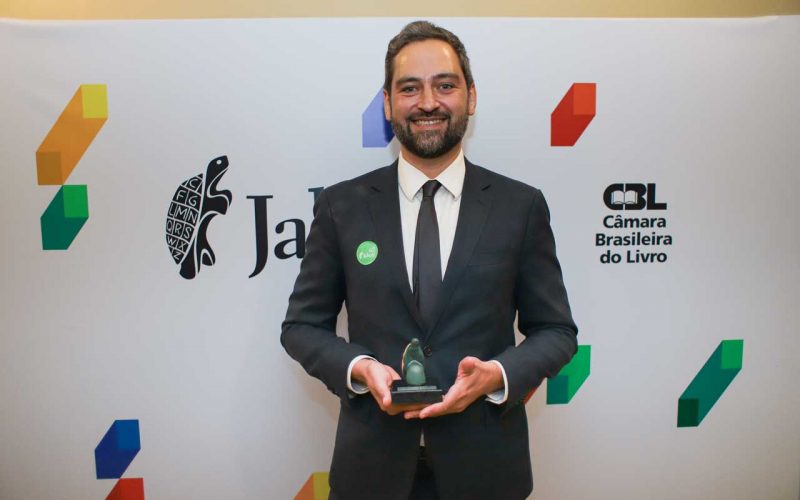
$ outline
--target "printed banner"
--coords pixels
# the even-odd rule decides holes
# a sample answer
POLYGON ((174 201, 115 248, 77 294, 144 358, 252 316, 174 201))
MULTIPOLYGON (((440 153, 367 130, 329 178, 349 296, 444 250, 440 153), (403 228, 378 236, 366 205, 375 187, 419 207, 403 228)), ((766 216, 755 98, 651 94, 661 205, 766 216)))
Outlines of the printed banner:
MULTIPOLYGON (((338 400, 285 354, 279 342, 280 326, 305 247, 314 202, 325 187, 391 163, 400 150, 383 116, 383 61, 388 41, 408 19, 361 19, 49 22, 0 21, 0 163, 3 174, 0 214, 4 236, 0 282, 0 499, 76 498, 243 499, 325 498, 338 409, 338 400)), ((800 16, 730 20, 444 19, 437 21, 460 36, 469 51, 479 99, 464 142, 468 160, 542 189, 548 202, 559 257, 579 334, 578 355, 527 402, 536 499, 797 499, 800 464, 799 317, 800 251, 795 194, 800 183, 800 57, 800 16)), ((365 266, 380 263, 380 247, 368 240, 355 257, 365 266)), ((345 311, 337 330, 347 336, 345 311)))

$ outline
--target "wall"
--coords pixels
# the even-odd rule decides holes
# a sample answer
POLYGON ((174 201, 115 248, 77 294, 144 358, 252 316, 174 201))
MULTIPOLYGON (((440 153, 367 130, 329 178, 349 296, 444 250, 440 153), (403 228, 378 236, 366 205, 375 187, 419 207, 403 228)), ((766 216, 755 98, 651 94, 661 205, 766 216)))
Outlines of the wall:
MULTIPOLYGON (((4 236, 0 276, 0 499, 103 498, 120 481, 141 478, 148 498, 292 498, 312 473, 328 469, 338 409, 336 399, 285 355, 278 342, 279 326, 300 260, 293 254, 310 226, 313 190, 391 162, 397 152, 397 143, 364 148, 363 133, 383 124, 362 117, 381 85, 385 42, 406 20, 392 18, 49 22, 6 20, 0 21, 0 49, 5 71, 0 83, 0 163, 3 174, 0 221, 4 236), (208 174, 207 164, 222 154, 231 162, 218 187, 231 192, 232 202, 209 223, 207 237, 217 259, 190 278, 182 275, 166 236, 191 214, 171 212, 183 182, 208 174), (84 130, 63 151, 86 147, 70 174, 48 183, 37 175, 45 140, 82 84, 103 84, 105 99, 92 86, 64 130, 84 130), (133 431, 116 420, 136 421, 141 450, 102 444, 133 431), (119 473, 97 470, 111 455, 126 466, 119 473), (65 212, 62 189, 77 191, 65 212), (52 249, 49 237, 70 242, 64 250, 52 249), (256 264, 265 251, 269 258, 259 271, 256 264), (266 221, 257 215, 266 202, 266 221)), ((800 66, 796 56, 800 17, 783 16, 751 19, 440 19, 464 39, 474 64, 480 104, 468 134, 466 153, 472 161, 544 189, 582 345, 591 347, 591 358, 561 376, 584 382, 563 394, 548 381, 528 404, 537 500, 643 498, 654 499, 795 500, 798 496, 800 392, 796 391, 800 284, 795 192, 800 180, 797 169, 800 66), (595 115, 573 147, 551 145, 551 114, 575 82, 596 84, 595 115), (607 227, 616 217, 663 219, 663 225, 638 231, 671 237, 669 244, 598 245, 598 235, 629 236, 635 229, 607 227), (653 206, 625 210, 603 198, 610 185, 646 189, 653 206), (699 422, 682 414, 694 396, 709 410, 699 422), (637 252, 664 254, 664 262, 637 262, 637 252), (606 251, 621 255, 619 265, 602 261, 606 251), (707 387, 692 395, 692 380, 707 387)))
POLYGON ((691 0, 659 0, 655 1, 623 0, 584 1, 578 0, 548 0, 535 2, 514 0, 491 2, 476 0, 445 0, 433 3, 425 0, 413 0, 388 4, 369 0, 351 0, 340 2, 331 2, 323 0, 254 2, 250 0, 213 1, 171 0, 167 1, 149 0, 139 2, 91 0, 76 2, 66 2, 55 0, 2 0, 0 4, 0 17, 35 19, 171 19, 194 18, 309 17, 378 17, 390 16, 409 17, 465 16, 472 17, 705 17, 739 17, 800 14, 800 0, 709 0, 700 2, 691 0))

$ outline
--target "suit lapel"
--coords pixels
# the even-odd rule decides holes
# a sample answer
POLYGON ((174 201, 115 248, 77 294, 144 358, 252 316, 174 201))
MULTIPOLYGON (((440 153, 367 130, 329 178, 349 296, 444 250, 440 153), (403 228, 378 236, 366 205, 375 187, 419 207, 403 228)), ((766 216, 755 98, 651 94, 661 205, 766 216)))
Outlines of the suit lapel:
POLYGON ((476 244, 483 230, 491 205, 491 200, 488 190, 490 183, 480 168, 465 160, 466 164, 466 171, 454 241, 444 278, 435 315, 436 319, 426 336, 426 340, 436 328, 446 307, 454 293, 472 255, 476 244))
POLYGON ((409 284, 409 278, 410 270, 406 269, 400 213, 397 166, 397 160, 392 165, 382 171, 380 176, 376 177, 370 185, 369 205, 376 233, 379 241, 379 251, 381 256, 386 259, 390 279, 402 297, 407 308, 421 330, 423 323, 415 304, 409 284))

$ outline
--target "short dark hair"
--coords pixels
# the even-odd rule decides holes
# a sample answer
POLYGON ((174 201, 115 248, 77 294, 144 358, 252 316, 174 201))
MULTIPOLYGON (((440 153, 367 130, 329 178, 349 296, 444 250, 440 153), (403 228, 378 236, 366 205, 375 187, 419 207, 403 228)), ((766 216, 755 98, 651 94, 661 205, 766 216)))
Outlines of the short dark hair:
POLYGON ((463 44, 457 36, 451 32, 430 22, 421 20, 409 23, 389 42, 385 59, 385 76, 384 89, 391 94, 391 87, 394 71, 394 58, 403 48, 411 43, 433 39, 444 41, 452 47, 458 57, 461 69, 464 75, 467 87, 471 86, 473 82, 469 59, 463 44))

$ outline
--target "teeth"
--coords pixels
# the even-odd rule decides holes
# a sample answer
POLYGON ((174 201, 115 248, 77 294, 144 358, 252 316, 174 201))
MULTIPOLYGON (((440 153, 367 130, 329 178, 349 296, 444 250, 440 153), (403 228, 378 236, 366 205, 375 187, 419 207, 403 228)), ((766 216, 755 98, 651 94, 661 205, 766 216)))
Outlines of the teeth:
POLYGON ((435 119, 437 120, 417 120, 416 123, 424 125, 431 125, 437 123, 441 121, 440 119, 435 119))

